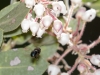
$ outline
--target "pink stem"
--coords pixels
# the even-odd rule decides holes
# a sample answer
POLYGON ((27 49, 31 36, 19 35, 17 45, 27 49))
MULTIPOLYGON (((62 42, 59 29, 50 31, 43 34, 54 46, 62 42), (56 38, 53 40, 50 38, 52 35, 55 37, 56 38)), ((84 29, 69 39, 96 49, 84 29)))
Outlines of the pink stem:
POLYGON ((77 25, 76 30, 73 34, 73 37, 76 36, 79 30, 80 24, 80 19, 78 19, 78 21, 77 25))
POLYGON ((66 50, 60 57, 55 63, 55 65, 58 65, 61 60, 70 52, 73 50, 69 48, 69 49, 66 50))
POLYGON ((99 43, 100 43, 100 35, 99 38, 87 47, 90 49, 93 48, 95 46, 99 43))
POLYGON ((77 42, 80 40, 84 32, 86 24, 86 22, 84 22, 83 25, 82 29, 77 40, 77 42))
POLYGON ((57 20, 57 17, 56 17, 48 10, 49 15, 54 19, 52 20, 57 20))
POLYGON ((74 6, 73 3, 69 11, 68 16, 68 21, 67 19, 66 23, 64 27, 65 27, 65 30, 68 26, 72 17, 72 15, 74 8, 74 6))

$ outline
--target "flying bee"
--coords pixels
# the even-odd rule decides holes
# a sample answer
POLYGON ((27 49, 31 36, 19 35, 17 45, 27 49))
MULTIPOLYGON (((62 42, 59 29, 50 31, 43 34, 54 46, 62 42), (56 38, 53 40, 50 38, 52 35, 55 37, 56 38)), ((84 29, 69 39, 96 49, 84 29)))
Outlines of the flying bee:
POLYGON ((40 48, 36 48, 31 52, 30 56, 35 58, 39 57, 39 55, 41 51, 41 49, 40 48))

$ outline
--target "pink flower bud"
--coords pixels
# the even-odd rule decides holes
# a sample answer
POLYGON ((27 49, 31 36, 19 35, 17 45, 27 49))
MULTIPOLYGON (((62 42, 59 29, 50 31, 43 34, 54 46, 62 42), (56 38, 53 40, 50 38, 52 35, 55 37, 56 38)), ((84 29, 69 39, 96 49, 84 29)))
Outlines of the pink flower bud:
POLYGON ((28 30, 30 26, 30 24, 29 26, 30 20, 26 19, 24 19, 21 23, 22 32, 25 33, 27 33, 28 30))
POLYGON ((32 8, 35 4, 35 0, 25 0, 26 7, 28 8, 32 8))
POLYGON ((89 9, 91 10, 87 10, 82 17, 82 21, 83 20, 87 22, 90 22, 95 18, 96 14, 96 10, 94 9, 89 9))
POLYGON ((40 3, 39 3, 36 5, 35 6, 33 10, 35 11, 37 17, 40 18, 41 18, 44 13, 45 9, 44 5, 43 5, 40 3))
POLYGON ((85 7, 81 7, 78 11, 76 15, 76 18, 80 19, 80 17, 81 19, 84 14, 86 10, 86 8, 85 7))
POLYGON ((86 66, 83 64, 79 64, 77 68, 80 73, 82 73, 86 70, 86 66))
POLYGON ((33 36, 35 36, 39 28, 39 23, 36 22, 32 20, 30 22, 30 29, 32 33, 33 36))
POLYGON ((59 20, 55 20, 53 24, 53 28, 57 31, 55 32, 59 32, 60 29, 62 29, 62 22, 59 20))
POLYGON ((56 36, 57 34, 57 38, 59 38, 62 32, 62 27, 63 29, 62 25, 62 22, 59 20, 55 20, 53 24, 53 26, 52 30, 55 34, 56 36))

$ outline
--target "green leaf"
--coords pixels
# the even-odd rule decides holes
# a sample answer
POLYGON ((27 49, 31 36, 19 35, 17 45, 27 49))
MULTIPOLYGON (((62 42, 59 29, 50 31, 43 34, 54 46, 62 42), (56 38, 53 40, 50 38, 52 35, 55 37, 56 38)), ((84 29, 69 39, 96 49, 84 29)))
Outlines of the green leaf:
POLYGON ((19 26, 18 28, 10 32, 8 32, 4 33, 4 38, 16 36, 22 34, 22 30, 19 26))
POLYGON ((87 2, 93 2, 95 0, 81 0, 86 3, 87 2))
MULTIPOLYGON (((72 31, 75 31, 76 29, 76 27, 78 23, 77 19, 72 18, 70 22, 69 27, 73 28, 72 29, 72 31)), ((81 22, 82 23, 81 21, 79 30, 81 30, 82 26, 81 22)))
POLYGON ((10 0, 10 4, 12 4, 18 1, 16 0, 10 0))
POLYGON ((57 43, 56 38, 47 34, 45 34, 45 36, 44 34, 42 38, 38 38, 34 37, 32 42, 33 42, 35 46, 36 46, 49 45, 55 43, 57 43))
POLYGON ((0 46, 1 46, 3 39, 3 31, 4 30, 0 29, 0 46))
POLYGON ((17 7, 16 7, 11 11, 4 16, 0 19, 0 28, 4 30, 4 32, 9 32, 14 30, 19 27, 19 26, 21 22, 29 11, 31 9, 26 8, 24 3, 19 3, 17 7))
POLYGON ((40 57, 36 59, 35 59, 31 57, 30 56, 31 51, 35 48, 33 45, 29 46, 28 48, 15 50, 16 51, 12 50, 2 52, 0 52, 0 60, 2 60, 2 62, 0 62, 0 75, 42 75, 46 70, 49 64, 48 65, 47 59, 48 57, 55 53, 56 50, 58 45, 57 44, 53 44, 51 45, 45 46, 41 46, 41 50, 40 57), (10 64, 11 60, 14 60, 16 56, 17 57, 18 57, 20 61, 21 59, 21 63, 17 64, 19 65, 11 66, 10 64), (35 70, 30 71, 28 70, 27 70, 29 65, 30 66, 35 70))
POLYGON ((13 43, 14 41, 16 45, 21 45, 28 41, 30 41, 28 40, 32 38, 32 34, 30 34, 29 32, 27 33, 16 36, 12 37, 13 41, 13 43))
POLYGON ((15 2, 17 3, 14 3, 4 8, 0 11, 0 19, 6 15, 16 7, 21 3, 19 2, 15 2))
POLYGON ((93 8, 97 10, 97 16, 99 16, 100 18, 100 0, 83 0, 84 4, 88 6, 89 1, 91 5, 88 7, 93 8))
POLYGON ((70 22, 69 27, 71 27, 74 32, 76 29, 77 24, 77 20, 72 18, 70 22))

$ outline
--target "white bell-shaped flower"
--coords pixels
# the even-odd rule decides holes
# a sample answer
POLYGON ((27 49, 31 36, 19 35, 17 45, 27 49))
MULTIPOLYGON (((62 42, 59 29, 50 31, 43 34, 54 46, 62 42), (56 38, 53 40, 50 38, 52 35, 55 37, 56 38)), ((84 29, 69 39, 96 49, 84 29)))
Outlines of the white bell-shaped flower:
POLYGON ((92 57, 90 59, 91 63, 99 67, 100 67, 100 55, 92 55, 92 57))
POLYGON ((35 37, 42 38, 42 36, 45 32, 45 30, 46 29, 42 28, 43 29, 39 28, 37 34, 37 36, 35 37))
POLYGON ((68 33, 61 33, 61 36, 59 40, 58 38, 58 42, 63 45, 64 45, 68 44, 72 46, 73 45, 70 40, 70 34, 68 33))
POLYGON ((21 23, 22 32, 25 33, 27 33, 29 29, 30 25, 28 24, 30 24, 30 20, 26 19, 24 19, 21 23))
POLYGON ((58 2, 61 7, 61 9, 60 14, 61 12, 64 16, 67 12, 66 7, 63 1, 60 1, 58 2))
POLYGON ((51 16, 49 15, 47 15, 43 17, 42 16, 41 25, 44 25, 41 27, 45 27, 45 29, 48 29, 51 24, 53 20, 51 16))
POLYGON ((40 18, 43 16, 45 9, 44 5, 43 5, 40 3, 39 3, 36 5, 35 6, 33 10, 35 11, 37 17, 40 18))
POLYGON ((94 9, 89 9, 91 10, 87 10, 82 17, 82 21, 83 20, 87 22, 91 22, 96 16, 96 10, 94 9))
POLYGON ((39 23, 38 23, 33 20, 31 20, 30 23, 30 29, 32 33, 33 36, 35 36, 39 28, 39 23))
POLYGON ((71 2, 77 5, 81 3, 83 1, 81 0, 71 0, 71 2))
POLYGON ((28 8, 32 8, 35 4, 35 0, 25 0, 26 7, 28 8))
POLYGON ((51 75, 57 75, 61 72, 59 67, 55 65, 51 64, 53 65, 49 65, 48 68, 48 74, 51 75))
POLYGON ((55 20, 53 24, 52 30, 57 37, 58 38, 59 38, 62 32, 62 27, 63 29, 62 22, 59 20, 55 20))
POLYGON ((95 70, 96 71, 92 74, 95 75, 100 75, 100 69, 99 69, 95 70))
POLYGON ((61 11, 61 7, 59 3, 57 2, 52 2, 52 7, 57 17, 59 16, 61 11))
POLYGON ((60 74, 62 75, 69 75, 69 74, 64 72, 62 73, 60 74))

